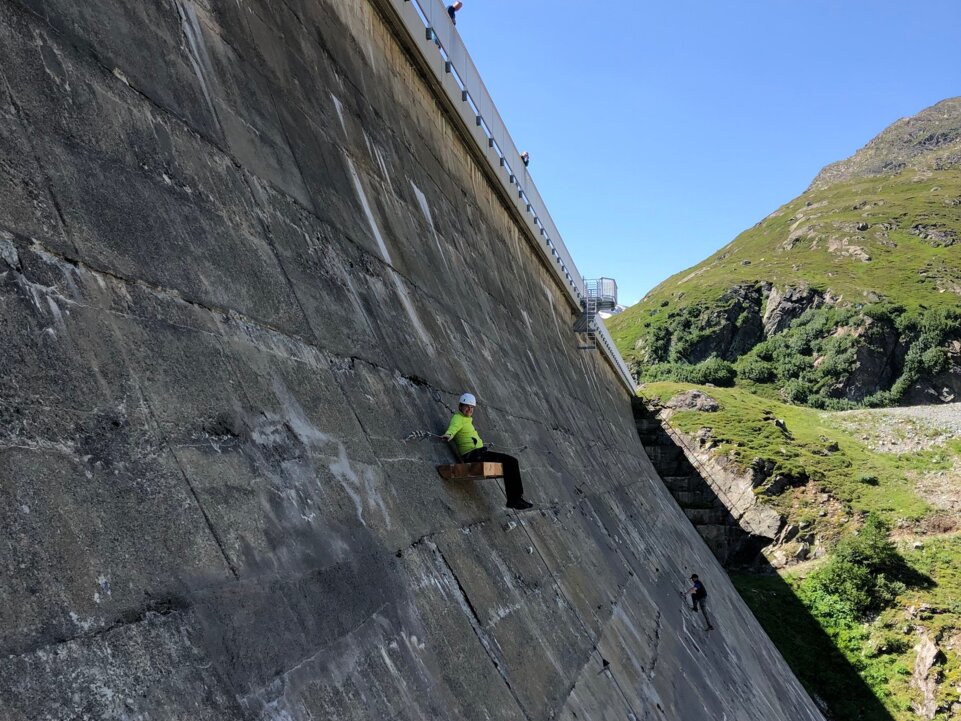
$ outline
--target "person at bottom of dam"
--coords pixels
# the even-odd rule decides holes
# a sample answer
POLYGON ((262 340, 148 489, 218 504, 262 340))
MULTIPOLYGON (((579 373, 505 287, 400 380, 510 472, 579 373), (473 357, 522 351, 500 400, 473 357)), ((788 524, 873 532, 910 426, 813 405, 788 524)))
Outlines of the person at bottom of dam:
POLYGON ((465 462, 480 462, 485 461, 502 463, 504 471, 504 485, 507 498, 506 507, 518 510, 530 509, 533 505, 523 497, 524 491, 517 458, 510 455, 490 450, 483 442, 473 425, 473 417, 476 407, 476 398, 470 393, 465 393, 459 399, 458 410, 452 417, 447 429, 441 438, 446 441, 453 440, 459 454, 465 462))
POLYGON ((691 595, 692 607, 694 612, 700 611, 703 616, 706 625, 705 630, 709 631, 714 629, 706 612, 706 604, 707 592, 703 582, 700 581, 697 574, 692 574, 691 578, 692 586, 681 594, 684 595, 691 595))

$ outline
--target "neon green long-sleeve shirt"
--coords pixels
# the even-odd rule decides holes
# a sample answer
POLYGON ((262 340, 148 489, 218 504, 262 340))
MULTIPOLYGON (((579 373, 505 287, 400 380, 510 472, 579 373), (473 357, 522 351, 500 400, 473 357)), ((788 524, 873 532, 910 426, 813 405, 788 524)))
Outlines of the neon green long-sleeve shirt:
POLYGON ((484 444, 473 425, 473 419, 464 415, 458 411, 452 417, 449 425, 444 434, 451 437, 455 443, 459 454, 462 456, 475 449, 481 448, 484 444))

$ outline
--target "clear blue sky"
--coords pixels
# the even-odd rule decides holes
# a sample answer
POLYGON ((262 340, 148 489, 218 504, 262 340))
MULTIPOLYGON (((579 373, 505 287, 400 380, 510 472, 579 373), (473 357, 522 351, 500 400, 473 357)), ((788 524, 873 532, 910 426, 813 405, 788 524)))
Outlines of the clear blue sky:
POLYGON ((889 124, 948 97, 961 95, 961 0, 751 0, 735 3, 556 0, 466 0, 457 20, 459 29, 519 149, 531 152, 530 170, 581 272, 588 277, 613 276, 618 280, 622 302, 633 303, 660 281, 695 264, 804 190, 822 166, 850 155, 889 124))

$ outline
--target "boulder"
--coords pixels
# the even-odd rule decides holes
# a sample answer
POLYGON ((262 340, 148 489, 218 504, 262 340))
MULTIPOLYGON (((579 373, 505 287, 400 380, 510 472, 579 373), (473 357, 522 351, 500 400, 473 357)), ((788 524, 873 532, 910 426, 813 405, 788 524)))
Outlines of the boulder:
POLYGON ((703 392, 698 390, 691 390, 682 393, 675 396, 665 403, 665 407, 674 410, 693 410, 707 412, 716 412, 719 408, 719 404, 715 399, 703 392))

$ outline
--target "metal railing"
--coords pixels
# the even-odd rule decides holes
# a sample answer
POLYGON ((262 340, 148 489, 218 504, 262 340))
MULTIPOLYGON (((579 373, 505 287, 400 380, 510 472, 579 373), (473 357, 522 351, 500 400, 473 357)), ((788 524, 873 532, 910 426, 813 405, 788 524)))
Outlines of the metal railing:
MULTIPOLYGON (((658 418, 655 414, 655 419, 659 421, 661 427, 681 450, 704 481, 729 512, 735 521, 739 520, 737 513, 743 514, 745 508, 739 511, 735 505, 705 465, 700 461, 695 452, 687 443, 682 435, 672 426, 668 420, 658 418)), ((749 535, 755 535, 752 531, 749 535)))
MULTIPOLYGON (((442 0, 380 0, 381 4, 391 8, 399 22, 444 90, 467 130, 492 168, 507 196, 525 219, 535 247, 551 269, 575 309, 580 311, 582 298, 586 296, 584 280, 578 271, 487 89, 462 40, 451 22, 442 0)), ((598 318, 596 339, 601 350, 631 394, 636 393, 636 382, 602 322, 598 318)))

